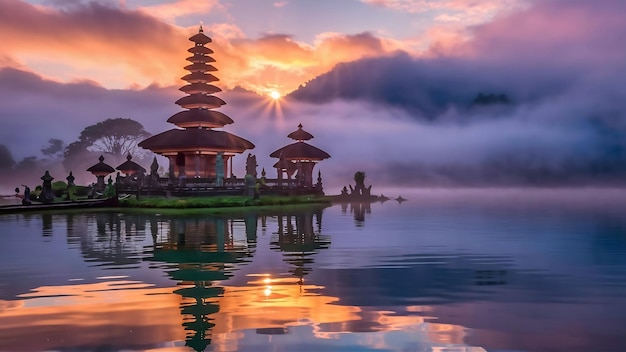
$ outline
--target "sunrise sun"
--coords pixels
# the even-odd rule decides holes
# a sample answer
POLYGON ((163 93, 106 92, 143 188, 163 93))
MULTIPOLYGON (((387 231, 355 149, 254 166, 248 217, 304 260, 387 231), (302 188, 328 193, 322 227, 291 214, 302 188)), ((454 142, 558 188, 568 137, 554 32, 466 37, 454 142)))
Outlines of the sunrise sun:
POLYGON ((269 93, 269 95, 273 100, 277 100, 281 98, 281 94, 277 91, 274 90, 269 93))

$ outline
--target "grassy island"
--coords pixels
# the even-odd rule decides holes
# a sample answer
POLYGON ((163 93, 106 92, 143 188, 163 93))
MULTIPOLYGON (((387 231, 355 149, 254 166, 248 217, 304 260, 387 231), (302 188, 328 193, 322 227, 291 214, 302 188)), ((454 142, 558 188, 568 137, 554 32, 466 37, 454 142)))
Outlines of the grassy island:
POLYGON ((0 214, 5 214, 27 212, 35 212, 53 210, 64 210, 87 209, 93 210, 114 208, 153 211, 157 209, 161 211, 167 210, 176 211, 201 211, 212 210, 221 211, 225 209, 239 209, 290 206, 323 205, 327 206, 332 204, 332 197, 307 195, 295 196, 263 196, 259 199, 252 199, 250 196, 240 196, 183 197, 145 197, 138 199, 132 196, 128 198, 119 199, 81 199, 70 201, 59 199, 50 203, 44 203, 34 202, 29 205, 16 204, 12 205, 0 205, 0 214))
POLYGON ((180 209, 203 208, 220 208, 239 207, 262 206, 273 206, 322 203, 331 204, 331 199, 324 196, 264 196, 259 199, 253 199, 247 196, 216 196, 214 197, 196 197, 174 198, 156 197, 142 198, 138 200, 133 198, 121 199, 119 206, 125 208, 161 208, 180 209))

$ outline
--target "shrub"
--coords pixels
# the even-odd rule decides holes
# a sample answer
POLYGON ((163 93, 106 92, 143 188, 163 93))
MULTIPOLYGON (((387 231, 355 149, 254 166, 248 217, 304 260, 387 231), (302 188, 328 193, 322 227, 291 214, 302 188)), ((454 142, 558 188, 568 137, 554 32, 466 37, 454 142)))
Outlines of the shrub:
POLYGON ((52 191, 55 197, 62 197, 63 195, 67 190, 67 184, 63 181, 54 181, 56 182, 52 182, 52 191))

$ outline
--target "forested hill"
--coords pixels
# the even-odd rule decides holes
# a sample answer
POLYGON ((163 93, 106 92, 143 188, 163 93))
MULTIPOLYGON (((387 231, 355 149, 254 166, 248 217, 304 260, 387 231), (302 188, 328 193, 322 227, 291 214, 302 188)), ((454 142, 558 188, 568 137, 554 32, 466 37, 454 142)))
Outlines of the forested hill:
POLYGON ((537 101, 563 91, 571 82, 565 74, 554 72, 544 75, 541 80, 528 79, 524 69, 518 70, 476 62, 469 62, 454 58, 433 60, 412 58, 408 54, 400 52, 392 56, 365 59, 337 65, 330 71, 317 77, 301 86, 289 96, 299 101, 313 103, 327 103, 338 99, 371 103, 387 107, 403 109, 416 118, 434 121, 438 116, 451 108, 461 112, 482 107, 511 107, 520 103, 537 101))

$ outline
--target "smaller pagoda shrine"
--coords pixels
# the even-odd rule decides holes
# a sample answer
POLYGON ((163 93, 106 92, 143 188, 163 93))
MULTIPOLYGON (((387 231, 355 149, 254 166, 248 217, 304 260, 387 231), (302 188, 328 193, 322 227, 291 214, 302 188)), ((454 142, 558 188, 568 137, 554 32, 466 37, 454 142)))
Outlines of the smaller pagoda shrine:
POLYGON ((313 138, 313 135, 303 129, 302 124, 299 124, 297 130, 287 135, 287 137, 297 141, 296 142, 283 147, 271 153, 269 157, 279 158, 279 160, 274 166, 277 170, 279 179, 282 179, 283 172, 287 174, 290 179, 292 173, 296 171, 297 186, 306 187, 313 187, 313 170, 316 163, 322 160, 330 158, 329 154, 322 150, 305 142, 313 138))
POLYGON ((118 170, 123 173, 127 176, 133 176, 138 174, 142 174, 146 172, 146 169, 140 165, 132 161, 132 156, 129 152, 126 158, 127 160, 116 168, 118 170))
POLYGON ((96 164, 88 168, 87 171, 92 173, 93 175, 97 177, 97 181, 95 187, 95 191, 101 192, 105 190, 105 185, 104 178, 111 173, 115 172, 115 169, 111 166, 105 163, 104 162, 105 158, 101 155, 99 158, 99 163, 96 164))
POLYGON ((195 44, 188 51, 193 55, 185 59, 192 63, 183 67, 190 72, 181 79, 189 83, 179 89, 188 95, 181 98, 175 102, 184 110, 173 115, 167 121, 179 127, 150 137, 138 144, 141 147, 166 157, 169 161, 169 180, 173 184, 175 179, 196 178, 216 179, 217 175, 216 171, 217 155, 221 153, 226 168, 224 177, 230 177, 232 173, 232 156, 254 148, 254 144, 245 139, 230 133, 217 129, 234 122, 231 118, 215 109, 227 103, 212 94, 222 91, 212 83, 220 80, 211 73, 218 70, 211 63, 216 61, 210 55, 214 51, 204 45, 212 42, 200 26, 199 32, 188 39, 195 44))

